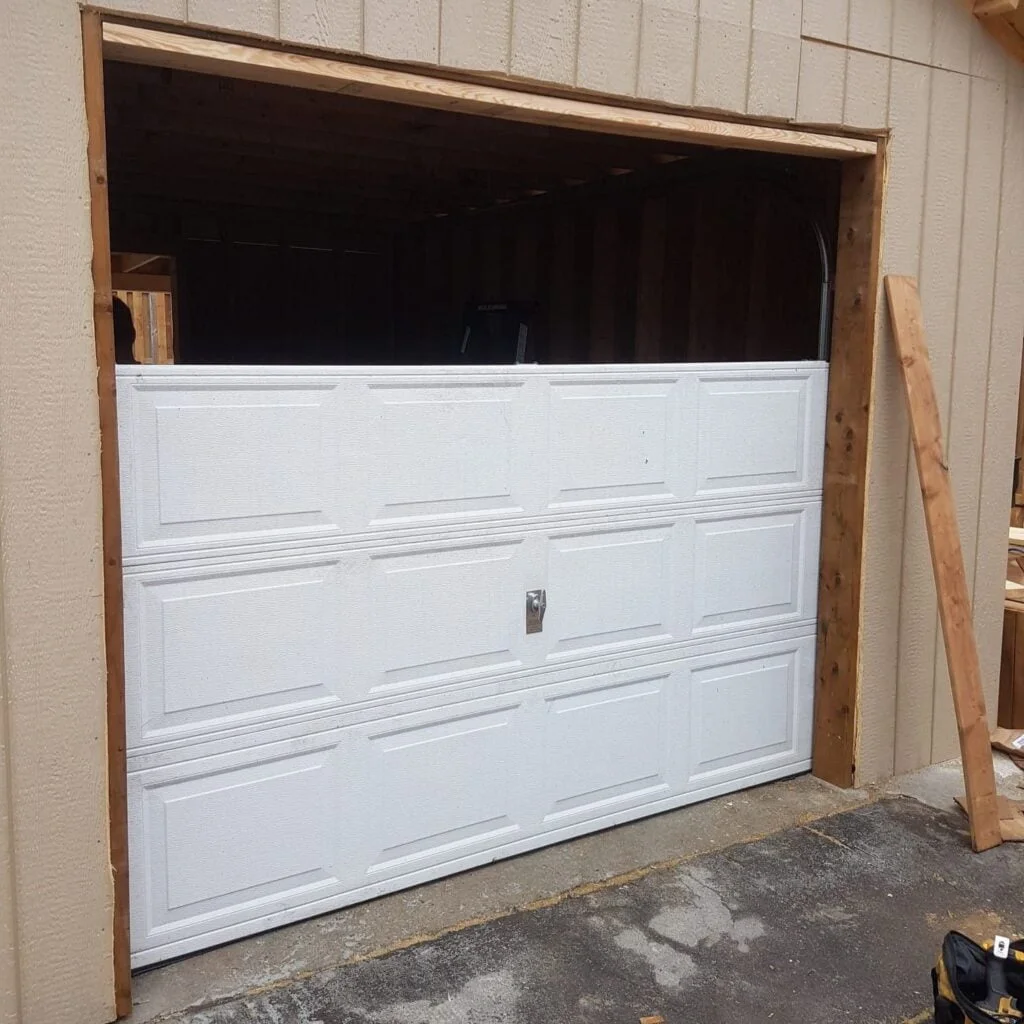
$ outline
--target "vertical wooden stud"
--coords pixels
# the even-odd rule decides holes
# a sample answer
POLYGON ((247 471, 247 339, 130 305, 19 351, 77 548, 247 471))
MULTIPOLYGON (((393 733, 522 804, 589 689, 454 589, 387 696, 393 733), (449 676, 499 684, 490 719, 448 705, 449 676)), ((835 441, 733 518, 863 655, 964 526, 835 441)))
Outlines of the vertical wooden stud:
POLYGON ((844 162, 842 173, 831 356, 826 425, 812 769, 815 775, 837 786, 852 787, 856 781, 856 737, 861 614, 861 583, 870 407, 876 337, 875 320, 878 288, 884 156, 884 145, 876 157, 844 162))

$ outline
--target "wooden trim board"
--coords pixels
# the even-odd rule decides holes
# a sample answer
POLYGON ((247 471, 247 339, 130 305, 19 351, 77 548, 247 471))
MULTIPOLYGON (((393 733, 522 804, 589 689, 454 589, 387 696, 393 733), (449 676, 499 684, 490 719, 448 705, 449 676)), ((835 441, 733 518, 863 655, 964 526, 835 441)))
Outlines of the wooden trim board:
POLYGON ((925 337, 920 298, 915 278, 888 275, 884 281, 906 395, 915 457, 918 468, 940 616, 959 735, 972 844, 977 852, 999 845, 1002 840, 988 724, 957 519, 925 337))
POLYGON ((813 774, 839 787, 855 785, 864 526, 869 439, 869 420, 876 338, 875 320, 877 306, 885 152, 883 146, 875 157, 843 164, 826 426, 812 765, 813 774))
POLYGON ((107 715, 108 797, 111 866, 113 881, 113 915, 112 928, 115 1011, 120 1018, 132 1011, 130 957, 128 859, 127 777, 126 755, 120 495, 116 406, 114 336, 106 156, 102 24, 99 14, 87 11, 82 14, 85 101, 88 133, 87 144, 91 228, 93 248, 92 265, 99 413, 107 715))
POLYGON ((104 54, 112 59, 345 94, 358 97, 616 135, 676 140, 722 147, 780 152, 838 159, 851 159, 876 154, 878 143, 874 138, 858 138, 781 127, 723 121, 677 113, 646 111, 584 99, 538 94, 496 85, 469 83, 403 70, 358 64, 328 57, 291 52, 132 25, 107 22, 103 27, 104 54))

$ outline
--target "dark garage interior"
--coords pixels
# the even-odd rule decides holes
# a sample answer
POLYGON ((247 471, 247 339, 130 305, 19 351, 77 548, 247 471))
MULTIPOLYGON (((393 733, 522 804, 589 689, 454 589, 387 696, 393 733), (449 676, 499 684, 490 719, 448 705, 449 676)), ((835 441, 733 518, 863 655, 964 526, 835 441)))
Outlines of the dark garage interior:
POLYGON ((116 252, 161 254, 173 268, 174 361, 184 363, 375 365, 539 362, 556 364, 814 359, 828 351, 821 327, 834 258, 839 184, 836 162, 734 151, 541 126, 153 67, 106 62, 112 248, 116 252))

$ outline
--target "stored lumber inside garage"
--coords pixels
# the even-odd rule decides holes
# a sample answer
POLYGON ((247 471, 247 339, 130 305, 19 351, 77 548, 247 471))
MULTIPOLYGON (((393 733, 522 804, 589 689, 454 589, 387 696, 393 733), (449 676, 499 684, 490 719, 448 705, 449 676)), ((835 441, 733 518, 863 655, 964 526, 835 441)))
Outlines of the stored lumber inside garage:
POLYGON ((838 164, 818 159, 718 150, 655 139, 623 138, 173 70, 107 61, 106 72, 112 249, 167 254, 175 260, 175 359, 185 363, 397 364, 741 361, 816 358, 820 354, 824 267, 832 280, 839 187, 838 164))

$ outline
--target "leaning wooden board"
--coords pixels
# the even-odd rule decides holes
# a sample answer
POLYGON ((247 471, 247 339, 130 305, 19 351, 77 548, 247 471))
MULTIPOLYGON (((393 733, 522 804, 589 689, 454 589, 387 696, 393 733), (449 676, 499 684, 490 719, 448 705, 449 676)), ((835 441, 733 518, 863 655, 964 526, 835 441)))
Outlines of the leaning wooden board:
POLYGON ((915 278, 887 275, 885 285, 907 401, 915 456, 918 470, 961 751, 972 844, 977 852, 999 845, 1002 840, 990 740, 959 531, 942 436, 941 424, 924 333, 921 303, 915 278))

